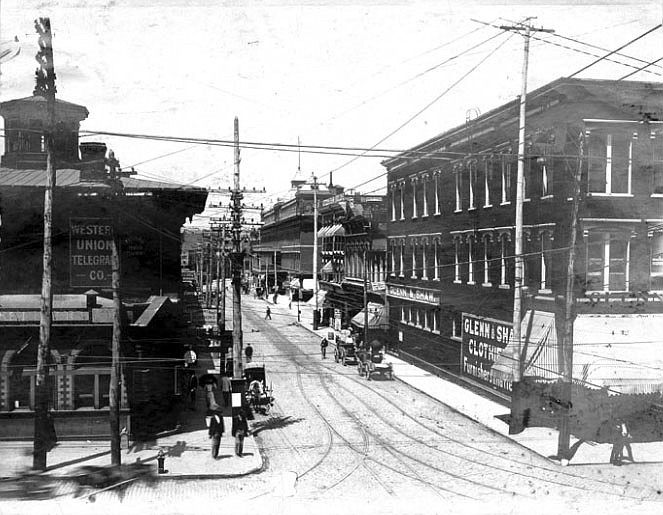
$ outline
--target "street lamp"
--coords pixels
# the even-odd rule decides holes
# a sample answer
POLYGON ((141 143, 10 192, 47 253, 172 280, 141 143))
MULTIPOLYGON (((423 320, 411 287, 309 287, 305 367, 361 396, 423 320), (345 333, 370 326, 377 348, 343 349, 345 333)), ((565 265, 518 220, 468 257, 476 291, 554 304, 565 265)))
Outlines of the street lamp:
POLYGON ((315 310, 313 316, 313 329, 317 331, 318 327, 319 316, 318 309, 318 260, 318 217, 317 194, 318 186, 317 177, 312 173, 311 180, 311 188, 313 192, 314 214, 313 236, 314 238, 313 261, 313 281, 315 304, 315 310))

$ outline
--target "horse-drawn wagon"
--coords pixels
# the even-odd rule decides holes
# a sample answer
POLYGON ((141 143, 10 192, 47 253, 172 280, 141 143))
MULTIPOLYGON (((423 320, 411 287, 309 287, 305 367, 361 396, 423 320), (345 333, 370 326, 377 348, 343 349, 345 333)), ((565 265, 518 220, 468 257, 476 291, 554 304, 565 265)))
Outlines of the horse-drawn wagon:
POLYGON ((363 348, 356 351, 358 359, 357 365, 358 369, 358 373, 361 377, 365 376, 367 380, 371 380, 371 375, 375 374, 379 374, 383 377, 389 379, 393 379, 393 368, 392 364, 384 360, 384 353, 383 346, 379 341, 375 340, 370 344, 369 349, 363 348))
POLYGON ((267 387, 265 372, 265 366, 251 366, 244 369, 244 376, 246 381, 245 400, 254 412, 258 412, 266 415, 270 410, 274 403, 273 390, 272 386, 267 387))

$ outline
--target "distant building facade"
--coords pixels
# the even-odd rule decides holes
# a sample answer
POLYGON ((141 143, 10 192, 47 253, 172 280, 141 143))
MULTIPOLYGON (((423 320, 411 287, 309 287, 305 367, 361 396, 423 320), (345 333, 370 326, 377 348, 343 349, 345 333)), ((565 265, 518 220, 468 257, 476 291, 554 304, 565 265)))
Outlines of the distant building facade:
POLYGON ((384 195, 364 195, 360 193, 345 192, 323 200, 319 209, 320 217, 319 241, 321 289, 326 293, 322 307, 322 322, 337 330, 352 326, 362 334, 368 318, 369 337, 386 341, 384 331, 389 327, 385 307, 385 291, 387 268, 387 247, 386 228, 387 212, 384 195), (370 312, 368 317, 363 315, 366 308, 370 312))

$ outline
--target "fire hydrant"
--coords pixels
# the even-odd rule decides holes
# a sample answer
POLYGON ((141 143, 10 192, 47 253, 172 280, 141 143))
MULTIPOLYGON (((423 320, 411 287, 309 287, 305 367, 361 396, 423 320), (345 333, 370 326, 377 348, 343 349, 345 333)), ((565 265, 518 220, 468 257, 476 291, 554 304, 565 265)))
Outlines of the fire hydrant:
POLYGON ((167 472, 166 471, 164 467, 165 463, 165 455, 162 449, 160 449, 157 455, 158 471, 159 474, 163 474, 167 472))

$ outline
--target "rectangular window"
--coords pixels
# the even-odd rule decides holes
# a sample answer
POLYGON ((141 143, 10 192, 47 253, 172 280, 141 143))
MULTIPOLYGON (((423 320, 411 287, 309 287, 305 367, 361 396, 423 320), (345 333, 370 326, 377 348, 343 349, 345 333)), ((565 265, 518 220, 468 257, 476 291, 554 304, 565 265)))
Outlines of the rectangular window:
POLYGON ((592 130, 589 135, 588 152, 589 156, 588 177, 588 191, 592 193, 615 194, 631 194, 632 142, 631 133, 610 133, 603 130, 592 130))
POLYGON ((594 230, 589 232, 587 243, 587 270, 586 275, 587 287, 588 291, 628 291, 629 285, 629 260, 630 242, 628 234, 594 230))
POLYGON ((652 158, 653 171, 652 176, 651 194, 656 195, 663 195, 663 132, 658 132, 656 133, 652 133, 652 149, 653 153, 652 158))
POLYGON ((413 242, 412 247, 412 273, 411 278, 414 278, 413 279, 417 278, 417 272, 416 274, 417 268, 416 250, 416 246, 413 242))
POLYGON ((553 169, 550 165, 549 158, 544 158, 544 161, 541 165, 541 177, 542 191, 541 193, 543 197, 553 195, 553 169))
POLYGON ((428 210, 428 201, 427 196, 428 194, 427 189, 427 185, 428 179, 426 178, 424 179, 423 180, 423 211, 422 215, 423 217, 427 217, 429 215, 428 210))
POLYGON ((400 218, 401 220, 405 220, 404 197, 404 185, 402 185, 400 189, 400 218))
POLYGON ((472 161, 469 165, 469 177, 468 181, 469 201, 469 209, 476 209, 476 202, 475 195, 476 191, 477 173, 477 163, 472 161))
POLYGON ((413 219, 417 218, 417 196, 416 181, 414 178, 412 181, 412 196, 413 200, 412 207, 412 217, 413 219))
POLYGON ((651 241, 650 281, 651 285, 649 289, 659 291, 663 290, 663 232, 654 232, 651 241))
POLYGON ((551 236, 547 233, 543 233, 540 237, 541 242, 540 265, 540 282, 539 289, 543 291, 550 291, 551 286, 550 282, 551 278, 551 236))
POLYGON ((462 339, 462 323, 461 319, 462 317, 461 313, 452 312, 450 317, 451 329, 451 334, 452 338, 457 339, 462 339))
POLYGON ((460 255, 459 257, 460 249, 460 239, 456 238, 454 241, 454 282, 459 283, 461 282, 460 275, 460 255))
POLYGON ((439 215, 441 212, 440 206, 439 185, 439 173, 435 173, 434 177, 435 185, 435 215, 439 215))
POLYGON ((439 272, 440 265, 439 258, 439 242, 436 240, 434 243, 434 280, 437 280, 436 281, 440 279, 439 272))
POLYGON ((508 243, 507 236, 504 235, 500 237, 500 287, 505 288, 509 287, 508 281, 507 261, 509 248, 508 243))
POLYGON ((396 221, 396 192, 392 190, 391 203, 391 213, 392 211, 391 221, 396 221))
POLYGON ((399 276, 402 277, 404 276, 404 251, 405 245, 401 243, 400 248, 400 253, 399 272, 399 276))
POLYGON ((483 240, 484 253, 483 258, 483 286, 487 287, 492 286, 490 279, 490 263, 491 259, 490 250, 490 241, 488 237, 484 237, 483 240))
POLYGON ((462 178, 460 169, 458 169, 454 172, 455 182, 455 211, 458 212, 462 210, 462 195, 461 197, 462 178))
POLYGON ((432 328, 433 332, 439 333, 440 331, 440 314, 439 309, 435 309, 433 312, 433 326, 432 328))
POLYGON ((510 202, 511 196, 511 184, 512 162, 509 156, 503 156, 501 164, 501 182, 502 198, 501 203, 504 204, 510 202))
POLYGON ((484 208, 491 207, 490 190, 491 185, 493 178, 492 176, 493 172, 493 163, 489 158, 484 161, 484 208))
POLYGON ((472 285, 475 284, 474 270, 474 239, 469 237, 468 242, 468 284, 472 285))
POLYGON ((422 279, 424 280, 428 280, 427 265, 428 267, 427 258, 427 250, 428 246, 424 244, 421 248, 422 248, 422 279))
POLYGON ((390 251, 391 249, 390 255, 391 253, 391 265, 390 276, 394 276, 396 272, 396 258, 395 253, 396 255, 396 250, 394 245, 392 245, 390 251))

